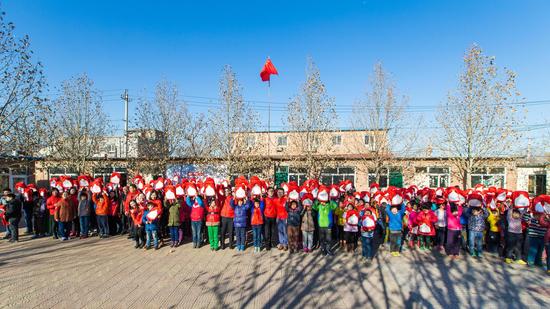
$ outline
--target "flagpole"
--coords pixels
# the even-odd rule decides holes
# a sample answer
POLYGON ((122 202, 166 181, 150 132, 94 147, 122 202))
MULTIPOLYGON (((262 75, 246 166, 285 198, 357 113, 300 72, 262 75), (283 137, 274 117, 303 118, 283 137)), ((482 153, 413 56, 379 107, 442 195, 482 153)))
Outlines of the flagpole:
POLYGON ((268 80, 268 131, 267 135, 268 145, 268 159, 270 159, 270 142, 271 144, 270 137, 270 111, 271 104, 270 101, 270 80, 268 80))

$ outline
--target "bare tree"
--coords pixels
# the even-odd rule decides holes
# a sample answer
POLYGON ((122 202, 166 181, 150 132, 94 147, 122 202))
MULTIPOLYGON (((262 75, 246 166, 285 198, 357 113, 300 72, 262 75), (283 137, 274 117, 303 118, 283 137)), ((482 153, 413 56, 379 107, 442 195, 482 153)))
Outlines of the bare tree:
POLYGON ((48 123, 48 146, 43 152, 52 164, 73 169, 79 173, 88 173, 99 164, 98 160, 92 159, 102 146, 106 135, 110 132, 110 124, 103 108, 101 93, 95 88, 92 80, 85 74, 81 74, 63 82, 59 90, 61 94, 50 103, 51 112, 48 116, 52 119, 48 123))
POLYGON ((186 102, 181 99, 177 85, 167 80, 163 80, 157 83, 154 97, 150 99, 146 94, 139 99, 139 107, 136 111, 135 121, 137 130, 150 138, 142 138, 135 146, 139 147, 140 153, 133 158, 134 168, 144 173, 159 174, 164 174, 167 166, 172 159, 179 158, 199 159, 206 154, 206 146, 201 142, 206 128, 202 113, 194 116, 189 112, 186 102))
POLYGON ((416 134, 405 121, 405 116, 408 98, 398 94, 392 75, 385 71, 381 62, 377 62, 369 79, 369 85, 364 98, 359 100, 354 103, 350 120, 353 127, 357 130, 365 130, 365 134, 356 136, 357 140, 352 143, 355 152, 361 155, 362 166, 368 169, 364 172, 375 174, 376 182, 380 183, 381 172, 396 164, 395 158, 404 156, 410 153, 416 141, 416 134))
POLYGON ((464 72, 460 75, 457 89, 448 95, 447 101, 440 105, 436 119, 442 129, 438 131, 439 135, 439 143, 435 146, 441 149, 441 153, 449 157, 455 171, 460 178, 465 189, 471 187, 471 175, 473 170, 483 165, 486 159, 492 157, 501 157, 510 153, 518 136, 516 129, 518 122, 518 118, 515 101, 519 95, 516 88, 516 74, 510 70, 504 68, 504 73, 500 74, 494 62, 494 57, 489 57, 483 54, 482 49, 474 44, 466 53, 464 57, 464 72))
POLYGON ((256 140, 250 141, 253 135, 249 133, 257 131, 259 122, 258 114, 243 100, 242 93, 242 89, 230 65, 226 65, 223 69, 219 87, 220 95, 219 105, 209 110, 208 121, 208 138, 210 147, 211 159, 223 161, 229 175, 234 175, 238 173, 245 173, 253 169, 260 169, 265 162, 265 158, 249 154, 254 153, 254 149, 260 149, 262 141, 256 140))
POLYGON ((331 154, 330 148, 332 147, 331 138, 337 127, 338 118, 335 109, 334 98, 327 95, 325 84, 324 84, 321 79, 319 70, 311 58, 309 57, 305 81, 301 87, 300 92, 289 102, 286 119, 289 127, 290 135, 293 140, 288 142, 292 144, 292 152, 297 153, 293 158, 293 166, 305 169, 309 177, 314 178, 319 178, 323 168, 333 165, 334 158, 331 154))
POLYGON ((17 38, 14 32, 15 28, 13 23, 5 21, 5 13, 0 10, 0 65, 1 69, 0 82, 0 153, 15 151, 29 155, 34 154, 43 144, 44 124, 47 122, 45 100, 42 92, 45 85, 45 80, 40 62, 33 60, 33 53, 30 47, 30 40, 28 36, 17 38))

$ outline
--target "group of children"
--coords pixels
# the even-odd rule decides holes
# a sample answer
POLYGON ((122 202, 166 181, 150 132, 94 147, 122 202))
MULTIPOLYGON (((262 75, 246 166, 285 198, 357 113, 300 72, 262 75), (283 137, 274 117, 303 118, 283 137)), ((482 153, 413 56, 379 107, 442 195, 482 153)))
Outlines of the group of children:
MULTIPOLYGON (((170 181, 157 179, 146 185, 138 176, 129 186, 77 187, 63 189, 55 186, 49 191, 35 188, 31 185, 18 189, 18 195, 5 189, 1 213, 8 228, 7 236, 13 241, 18 241, 17 226, 22 214, 21 207, 32 214, 27 224, 27 232, 34 230, 35 237, 46 235, 67 240, 71 237, 87 238, 96 230, 99 238, 128 231, 135 244, 135 248, 157 249, 166 244, 173 248, 182 244, 189 231, 194 248, 199 248, 206 242, 212 251, 229 247, 244 252, 250 239, 255 253, 275 247, 293 253, 301 250, 306 254, 318 249, 325 255, 332 255, 335 247, 339 244, 343 251, 353 254, 361 243, 361 255, 369 264, 380 249, 388 245, 392 256, 399 256, 405 250, 432 250, 444 251, 453 259, 458 258, 462 248, 475 257, 482 257, 484 250, 500 255, 506 262, 543 266, 543 251, 549 252, 550 197, 545 195, 530 199, 526 192, 480 187, 464 191, 454 187, 433 189, 411 187, 404 189, 390 187, 383 191, 374 183, 369 191, 357 192, 350 181, 326 187, 314 180, 309 180, 301 186, 292 182, 274 188, 255 176, 249 180, 239 176, 231 188, 227 182, 217 183, 209 177, 204 182, 184 181, 175 185, 170 181)), ((546 258, 547 270, 550 266, 546 258)))

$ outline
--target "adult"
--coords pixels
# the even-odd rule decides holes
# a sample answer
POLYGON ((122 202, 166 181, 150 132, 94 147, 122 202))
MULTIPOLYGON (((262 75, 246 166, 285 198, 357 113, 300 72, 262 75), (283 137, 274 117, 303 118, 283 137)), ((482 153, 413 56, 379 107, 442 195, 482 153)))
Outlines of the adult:
POLYGON ((5 197, 5 218, 8 223, 8 227, 10 231, 10 238, 9 242, 18 242, 19 233, 18 232, 18 228, 22 213, 22 207, 21 202, 14 194, 10 192, 5 197))

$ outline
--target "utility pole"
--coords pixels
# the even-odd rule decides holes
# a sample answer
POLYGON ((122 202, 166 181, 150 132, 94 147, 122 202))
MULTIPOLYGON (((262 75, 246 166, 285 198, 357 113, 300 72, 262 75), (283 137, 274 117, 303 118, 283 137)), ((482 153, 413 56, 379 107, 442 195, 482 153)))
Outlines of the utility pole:
POLYGON ((124 117, 125 125, 125 158, 128 159, 128 131, 129 119, 128 114, 129 104, 129 100, 128 89, 125 89, 125 90, 121 97, 124 101, 125 105, 125 119, 124 117))

